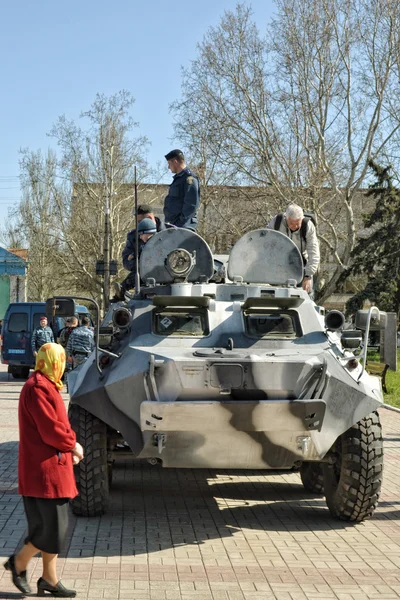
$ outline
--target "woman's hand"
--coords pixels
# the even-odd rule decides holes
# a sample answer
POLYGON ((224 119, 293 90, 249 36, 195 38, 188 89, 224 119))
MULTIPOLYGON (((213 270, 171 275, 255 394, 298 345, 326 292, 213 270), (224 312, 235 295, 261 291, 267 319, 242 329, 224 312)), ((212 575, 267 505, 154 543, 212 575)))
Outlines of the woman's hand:
POLYGON ((72 451, 72 454, 73 464, 76 465, 84 458, 84 455, 82 446, 77 442, 75 446, 72 451))

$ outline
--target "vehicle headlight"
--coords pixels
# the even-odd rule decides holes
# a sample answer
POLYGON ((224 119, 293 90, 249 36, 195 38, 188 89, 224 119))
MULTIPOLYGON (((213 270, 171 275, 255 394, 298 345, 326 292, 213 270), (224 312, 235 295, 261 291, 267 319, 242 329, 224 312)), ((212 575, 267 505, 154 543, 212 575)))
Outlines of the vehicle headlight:
POLYGON ((184 278, 189 275, 194 266, 195 262, 194 257, 186 249, 179 248, 169 253, 166 259, 166 267, 170 274, 174 277, 184 278))

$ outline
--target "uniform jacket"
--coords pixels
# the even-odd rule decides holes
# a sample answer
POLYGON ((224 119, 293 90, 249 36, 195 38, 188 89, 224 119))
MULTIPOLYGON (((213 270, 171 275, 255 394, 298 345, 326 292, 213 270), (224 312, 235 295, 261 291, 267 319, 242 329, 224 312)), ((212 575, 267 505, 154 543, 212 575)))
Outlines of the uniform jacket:
POLYGON ((19 491, 20 495, 41 498, 73 498, 78 494, 73 473, 72 456, 71 451, 76 443, 76 436, 70 425, 62 398, 54 383, 37 370, 25 384, 21 392, 19 403, 19 427, 20 435, 18 469, 19 491))
MULTIPOLYGON (((135 259, 136 255, 135 248, 135 241, 136 229, 133 229, 127 233, 127 239, 125 247, 122 253, 122 257, 123 263, 124 268, 130 271, 135 271, 136 263, 135 259), (128 260, 128 256, 132 254, 134 259, 128 260)), ((155 217, 156 222, 157 232, 161 231, 165 229, 163 222, 157 217, 155 217)), ((139 256, 143 245, 143 244, 139 238, 139 256)))
MULTIPOLYGON (((315 275, 319 267, 320 259, 320 255, 319 244, 314 225, 310 218, 307 224, 306 239, 305 243, 301 235, 300 229, 294 232, 289 229, 285 218, 283 218, 279 227, 279 231, 287 236, 296 244, 305 260, 305 266, 304 271, 306 276, 311 276, 315 275)), ((274 229, 274 226, 276 217, 275 216, 267 226, 268 229, 274 229)))
POLYGON ((189 228, 195 230, 197 226, 197 213, 200 203, 200 191, 199 180, 190 169, 186 168, 179 173, 175 174, 164 202, 164 212, 165 222, 175 225, 177 227, 189 228))
POLYGON ((54 339, 53 332, 51 328, 47 326, 43 328, 44 327, 38 326, 34 331, 32 335, 31 341, 32 351, 34 352, 38 350, 44 344, 49 342, 54 343, 54 339))
POLYGON ((67 356, 73 356, 74 352, 90 354, 94 348, 94 336, 93 332, 88 327, 84 326, 74 327, 69 337, 66 349, 67 356))

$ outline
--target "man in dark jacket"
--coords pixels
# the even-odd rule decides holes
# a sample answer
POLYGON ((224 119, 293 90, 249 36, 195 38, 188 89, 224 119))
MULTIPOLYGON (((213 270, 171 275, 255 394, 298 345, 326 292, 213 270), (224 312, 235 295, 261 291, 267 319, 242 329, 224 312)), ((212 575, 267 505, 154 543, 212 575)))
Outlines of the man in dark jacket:
MULTIPOLYGON (((136 264, 135 257, 136 259, 135 247, 136 229, 133 229, 128 232, 127 237, 126 244, 122 254, 123 265, 126 270, 135 272, 136 264)), ((156 225, 157 232, 165 229, 164 225, 159 218, 155 216, 153 210, 150 205, 143 204, 138 206, 136 220, 137 226, 144 218, 150 218, 156 225)), ((139 241, 139 248, 140 246, 140 239, 139 241)))
MULTIPOLYGON (((122 253, 123 266, 130 272, 121 284, 115 282, 114 285, 116 292, 110 302, 116 302, 124 300, 125 292, 134 287, 135 283, 136 263, 136 254, 135 250, 136 236, 136 229, 133 229, 127 233, 127 239, 125 247, 122 253)), ((140 204, 137 209, 137 217, 136 215, 137 227, 145 219, 150 219, 155 225, 153 233, 161 231, 165 229, 163 222, 159 218, 155 216, 153 210, 150 205, 140 204)), ((139 235, 139 256, 144 243, 139 235)))
POLYGON ((70 317, 66 319, 66 325, 59 332, 57 342, 62 345, 65 349, 67 345, 69 337, 74 327, 75 327, 79 324, 75 321, 70 317))
POLYGON ((33 356, 36 357, 38 351, 42 345, 49 342, 54 343, 54 338, 52 329, 48 325, 47 316, 40 316, 40 325, 34 331, 31 338, 31 344, 32 348, 33 356))
POLYGON ((176 227, 189 229, 195 231, 197 227, 197 213, 200 203, 200 187, 198 177, 186 166, 184 156, 181 150, 175 149, 166 154, 165 157, 168 163, 168 167, 174 175, 173 181, 170 186, 168 194, 165 199, 164 204, 164 214, 166 225, 170 224, 176 227))

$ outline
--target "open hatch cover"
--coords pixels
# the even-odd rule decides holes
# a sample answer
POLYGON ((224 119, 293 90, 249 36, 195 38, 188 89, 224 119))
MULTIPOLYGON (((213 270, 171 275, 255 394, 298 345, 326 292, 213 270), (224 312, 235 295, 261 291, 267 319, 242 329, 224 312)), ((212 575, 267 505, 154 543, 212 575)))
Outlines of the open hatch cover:
POLYGON ((273 285, 287 285, 288 280, 295 280, 299 285, 303 278, 303 262, 301 254, 295 243, 285 235, 278 231, 266 229, 250 231, 235 243, 229 255, 228 270, 228 276, 232 281, 237 277, 242 277, 244 283, 263 283, 273 285))

